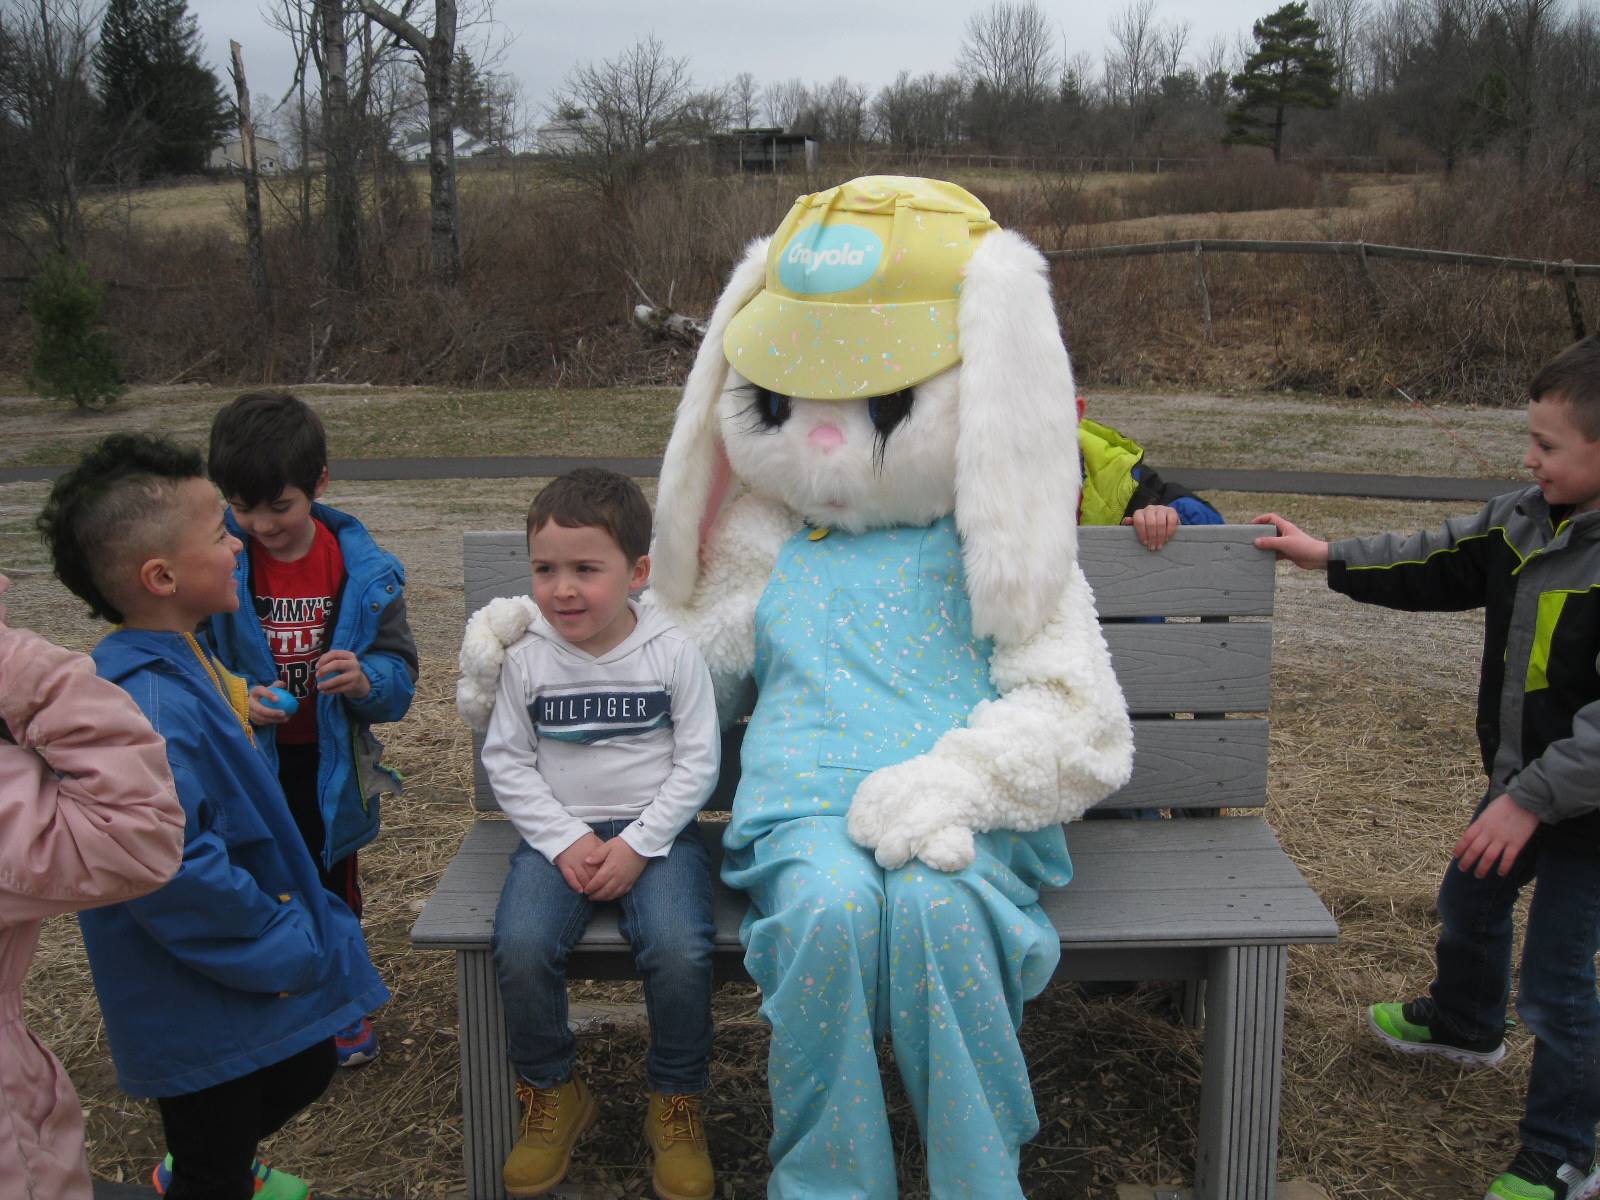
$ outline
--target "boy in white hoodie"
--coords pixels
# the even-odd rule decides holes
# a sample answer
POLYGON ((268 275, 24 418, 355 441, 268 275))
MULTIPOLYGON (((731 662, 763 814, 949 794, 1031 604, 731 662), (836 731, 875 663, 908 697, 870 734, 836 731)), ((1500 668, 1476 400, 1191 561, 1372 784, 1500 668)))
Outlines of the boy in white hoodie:
POLYGON ((711 1043, 712 884, 708 858, 694 819, 714 786, 719 764, 719 735, 709 672, 692 642, 656 610, 628 598, 648 580, 651 513, 634 482, 611 472, 584 467, 550 483, 534 499, 527 522, 533 597, 540 615, 506 651, 481 757, 500 806, 522 835, 496 912, 493 947, 523 1114, 522 1135, 502 1170, 509 1195, 543 1195, 564 1180, 575 1141, 598 1116, 595 1100, 574 1071, 575 1043, 568 1026, 565 962, 597 901, 616 901, 643 983, 652 1040, 646 1066, 652 1096, 644 1130, 654 1155, 654 1187, 665 1200, 710 1200, 714 1187, 701 1110, 711 1043))

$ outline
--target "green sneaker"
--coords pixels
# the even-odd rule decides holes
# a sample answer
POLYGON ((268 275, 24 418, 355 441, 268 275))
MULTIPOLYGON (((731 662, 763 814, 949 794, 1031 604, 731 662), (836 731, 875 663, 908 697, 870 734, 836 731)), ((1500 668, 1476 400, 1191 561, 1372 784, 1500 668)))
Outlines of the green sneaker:
POLYGON ((1596 1171, 1592 1162, 1588 1169, 1576 1167, 1557 1158, 1523 1147, 1518 1153, 1506 1171, 1495 1179, 1485 1195, 1485 1200, 1586 1200, 1600 1192, 1600 1171, 1596 1171))
MULTIPOLYGON (((250 1166, 254 1181, 254 1200, 310 1200, 311 1193, 308 1185, 296 1176, 267 1166, 255 1159, 250 1166)), ((152 1174, 152 1183, 158 1195, 164 1196, 170 1186, 172 1177, 172 1157, 170 1153, 157 1163, 152 1174)))
POLYGON ((1367 1011, 1368 1024, 1378 1038, 1392 1049, 1404 1054, 1437 1056, 1470 1069, 1480 1069, 1495 1066, 1506 1053, 1503 1037, 1492 1042, 1473 1042, 1452 1037, 1445 1033, 1436 1036, 1431 1029, 1432 1001, 1420 999, 1402 1003, 1381 1003, 1370 1006, 1367 1011))

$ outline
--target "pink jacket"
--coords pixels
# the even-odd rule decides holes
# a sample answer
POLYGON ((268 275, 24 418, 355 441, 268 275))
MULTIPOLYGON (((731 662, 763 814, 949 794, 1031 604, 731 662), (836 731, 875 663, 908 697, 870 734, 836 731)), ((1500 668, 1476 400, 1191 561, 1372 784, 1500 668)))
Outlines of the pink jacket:
POLYGON ((0 1197, 34 1200, 90 1200, 91 1188, 85 1155, 82 1112, 65 1071, 23 1023, 21 989, 44 917, 125 900, 155 890, 178 870, 183 846, 184 820, 166 760, 165 745, 124 691, 96 676, 91 660, 0 622, 0 1197))

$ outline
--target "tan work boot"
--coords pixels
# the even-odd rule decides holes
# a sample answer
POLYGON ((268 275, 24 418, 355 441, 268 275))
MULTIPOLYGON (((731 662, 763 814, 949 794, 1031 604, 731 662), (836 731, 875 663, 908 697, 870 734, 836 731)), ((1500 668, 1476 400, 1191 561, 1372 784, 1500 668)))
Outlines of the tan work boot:
POLYGON ((651 1093, 649 1109, 645 1122, 645 1135, 654 1155, 653 1187, 661 1200, 710 1200, 714 1191, 714 1173, 707 1149, 701 1095, 651 1093))
POLYGON ((599 1112, 590 1092, 575 1074, 571 1079, 554 1088, 537 1088, 519 1081, 515 1092, 523 1107, 521 1135, 504 1165, 502 1173, 507 1194, 513 1197, 535 1197, 550 1191, 563 1181, 569 1169, 572 1152, 580 1136, 594 1124, 599 1112))

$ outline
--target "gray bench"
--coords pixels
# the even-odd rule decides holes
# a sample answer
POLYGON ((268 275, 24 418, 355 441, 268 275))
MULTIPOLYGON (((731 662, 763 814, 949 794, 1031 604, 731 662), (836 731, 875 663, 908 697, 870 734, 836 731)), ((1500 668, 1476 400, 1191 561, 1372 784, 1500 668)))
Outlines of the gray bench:
MULTIPOLYGON (((1225 816, 1215 820, 1095 821, 1074 824, 1068 838, 1076 878, 1042 899, 1064 945, 1058 979, 1184 981, 1191 1016, 1204 1021, 1204 1059, 1193 1195, 1201 1200, 1268 1200, 1275 1190, 1287 946, 1336 940, 1337 925, 1259 816, 1225 816)), ((1081 528, 1080 558, 1095 591, 1114 665, 1136 723, 1133 780, 1101 808, 1260 809, 1266 799, 1273 561, 1250 543, 1257 529, 1226 527, 1187 527, 1160 553, 1145 552, 1126 528, 1081 528)), ((518 1113, 489 941, 494 911, 516 835, 509 823, 497 817, 476 822, 412 930, 413 945, 457 953, 466 1194, 473 1200, 502 1196, 499 1170, 515 1139, 518 1113)), ((467 533, 464 578, 468 614, 495 597, 527 593, 529 579, 522 533, 467 533)), ((628 979, 634 968, 613 911, 601 910, 569 963, 572 979, 628 979)), ((744 899, 718 885, 716 970, 722 979, 744 979, 738 932, 744 899)), ((475 765, 474 806, 482 813, 497 809, 480 765, 475 765)), ((736 754, 729 753, 714 805, 727 806, 736 754)), ((701 823, 714 845, 721 825, 701 823)))

